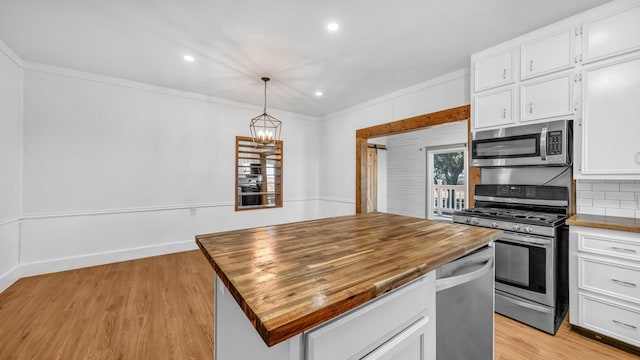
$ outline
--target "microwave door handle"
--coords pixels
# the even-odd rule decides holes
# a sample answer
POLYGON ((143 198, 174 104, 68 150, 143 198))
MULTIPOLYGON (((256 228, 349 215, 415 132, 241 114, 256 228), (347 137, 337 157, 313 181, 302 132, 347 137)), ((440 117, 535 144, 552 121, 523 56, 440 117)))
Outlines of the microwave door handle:
POLYGON ((541 131, 540 138, 540 149, 541 159, 542 161, 546 161, 547 153, 547 127, 543 127, 541 131))

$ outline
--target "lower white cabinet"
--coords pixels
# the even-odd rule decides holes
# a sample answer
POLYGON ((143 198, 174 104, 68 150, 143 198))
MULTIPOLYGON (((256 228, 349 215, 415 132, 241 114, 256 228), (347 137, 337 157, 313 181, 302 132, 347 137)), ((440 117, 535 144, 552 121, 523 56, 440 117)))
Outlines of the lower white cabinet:
POLYGON ((343 316, 328 322, 306 333, 306 360, 362 359, 371 360, 392 359, 435 359, 435 320, 434 313, 435 297, 435 285, 434 274, 428 274, 343 316))
POLYGON ((570 279, 570 323, 591 331, 622 341, 634 346, 640 346, 640 233, 570 226, 570 279))

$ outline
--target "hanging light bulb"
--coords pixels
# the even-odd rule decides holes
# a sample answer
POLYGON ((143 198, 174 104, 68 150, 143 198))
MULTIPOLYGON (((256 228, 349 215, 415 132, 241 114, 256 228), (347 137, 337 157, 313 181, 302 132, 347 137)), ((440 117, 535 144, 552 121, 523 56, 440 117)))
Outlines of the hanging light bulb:
POLYGON ((250 126, 251 134, 256 147, 270 147, 275 146, 276 141, 280 141, 281 125, 282 125, 281 121, 272 116, 267 113, 267 107, 266 94, 267 82, 271 79, 267 77, 261 77, 262 81, 264 81, 264 109, 262 114, 251 119, 250 126))

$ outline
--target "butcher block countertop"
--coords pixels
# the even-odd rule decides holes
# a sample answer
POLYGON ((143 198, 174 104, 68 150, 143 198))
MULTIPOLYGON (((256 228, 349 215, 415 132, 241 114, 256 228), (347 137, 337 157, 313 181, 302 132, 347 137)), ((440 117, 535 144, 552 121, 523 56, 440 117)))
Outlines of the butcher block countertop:
POLYGON ((369 213, 195 236, 196 242, 234 298, 267 345, 274 345, 337 316, 483 246, 501 236, 501 231, 485 228, 425 220, 416 218, 382 213, 369 213))
POLYGON ((569 218, 565 223, 572 226, 577 226, 597 228, 605 229, 640 233, 640 219, 620 217, 604 216, 594 215, 578 214, 569 218))

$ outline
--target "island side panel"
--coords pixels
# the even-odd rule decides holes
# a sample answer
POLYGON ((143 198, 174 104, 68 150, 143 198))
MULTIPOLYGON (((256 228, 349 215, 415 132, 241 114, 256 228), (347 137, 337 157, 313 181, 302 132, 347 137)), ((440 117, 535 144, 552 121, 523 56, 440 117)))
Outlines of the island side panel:
POLYGON ((214 297, 215 310, 214 355, 214 360, 244 360, 249 359, 272 360, 303 360, 302 353, 302 334, 297 335, 272 347, 268 347, 252 325, 240 307, 235 301, 224 284, 216 273, 215 278, 216 287, 214 297))

